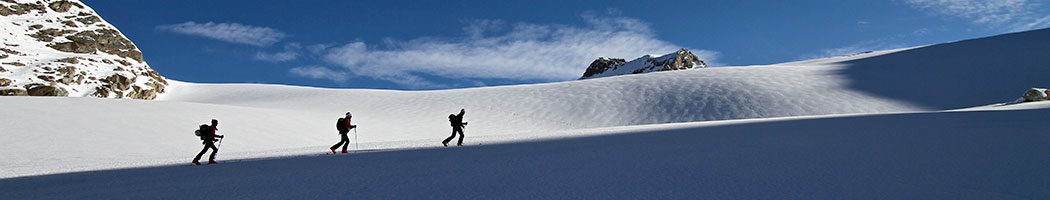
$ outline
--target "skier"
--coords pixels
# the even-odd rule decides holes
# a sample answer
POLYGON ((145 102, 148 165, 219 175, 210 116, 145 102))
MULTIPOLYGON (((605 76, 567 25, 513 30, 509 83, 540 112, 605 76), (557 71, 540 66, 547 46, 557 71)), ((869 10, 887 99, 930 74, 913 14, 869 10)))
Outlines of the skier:
POLYGON ((352 116, 350 112, 346 112, 345 118, 339 118, 337 122, 336 127, 341 137, 341 141, 337 143, 330 148, 333 154, 336 154, 336 149, 340 146, 342 146, 342 153, 348 153, 347 148, 350 142, 347 135, 350 129, 356 128, 356 125, 351 125, 351 120, 352 116))
POLYGON ((208 164, 216 164, 215 159, 218 149, 213 142, 218 141, 218 140, 214 138, 223 138, 223 135, 216 135, 218 122, 216 119, 211 119, 211 126, 204 124, 200 125, 200 139, 203 141, 204 147, 200 152, 194 159, 192 163, 196 165, 200 165, 199 161, 204 153, 210 148, 213 150, 209 158, 208 164))
POLYGON ((456 114, 449 114, 449 120, 452 127, 452 135, 444 140, 442 143, 446 148, 449 142, 455 137, 457 132, 459 133, 460 138, 459 138, 457 146, 462 146, 464 137, 463 132, 463 127, 468 124, 466 122, 462 122, 463 116, 465 114, 465 110, 462 108, 458 115, 456 114))

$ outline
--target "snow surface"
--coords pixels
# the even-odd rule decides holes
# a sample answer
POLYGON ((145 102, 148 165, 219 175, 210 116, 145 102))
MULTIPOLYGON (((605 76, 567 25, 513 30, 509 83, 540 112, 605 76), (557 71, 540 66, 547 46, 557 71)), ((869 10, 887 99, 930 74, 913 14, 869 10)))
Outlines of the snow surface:
POLYGON ((602 136, 445 149, 424 149, 353 154, 346 156, 317 155, 288 158, 238 161, 206 166, 175 165, 0 179, 0 197, 7 199, 226 199, 321 199, 346 197, 369 199, 431 199, 435 198, 476 199, 792 199, 1044 199, 1050 196, 1050 176, 1049 135, 1041 131, 1050 109, 1012 111, 985 111, 843 116, 802 119, 765 120, 758 122, 731 122, 721 121, 580 130, 602 132, 602 136))
POLYGON ((808 199, 907 198, 1045 199, 1050 196, 1049 144, 1043 121, 1050 115, 1050 103, 996 104, 1014 100, 1028 88, 1048 85, 1040 77, 1050 69, 1033 67, 1050 62, 1047 56, 1016 58, 1010 55, 1032 56, 1030 51, 1050 52, 1050 45, 1032 46, 1011 43, 1039 43, 1050 37, 1049 29, 944 44, 764 66, 727 67, 650 73, 554 83, 430 91, 334 89, 254 84, 205 84, 174 82, 157 101, 53 97, 0 97, 6 113, 0 116, 4 139, 0 141, 0 199, 53 198, 323 198, 327 197, 404 198, 784 198, 808 199), (219 154, 220 165, 188 166, 201 144, 191 131, 212 118, 220 119, 219 134, 226 135, 219 154), (347 111, 352 111, 359 128, 360 150, 348 156, 317 156, 338 140, 333 122, 347 111), (465 107, 467 147, 442 149, 439 141, 451 134, 446 116, 465 107), (983 45, 999 47, 986 61, 948 61, 983 45), (895 79, 881 73, 906 73, 894 65, 905 65, 917 72, 895 79), (925 67, 940 70, 958 69, 972 74, 926 72, 925 67), (938 91, 905 89, 903 83, 938 91), (912 62, 953 66, 911 65, 912 62), (941 96, 930 99, 917 91, 941 96), (978 82, 996 87, 973 87, 978 82), (879 76, 883 84, 869 83, 879 76), (987 62, 1001 63, 988 69, 987 62))

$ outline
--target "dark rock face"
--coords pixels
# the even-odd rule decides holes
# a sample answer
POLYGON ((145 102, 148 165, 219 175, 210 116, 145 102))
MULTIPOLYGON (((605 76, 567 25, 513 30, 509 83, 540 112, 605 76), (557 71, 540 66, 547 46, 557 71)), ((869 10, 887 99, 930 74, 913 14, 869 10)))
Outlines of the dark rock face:
POLYGON ((128 90, 133 82, 133 80, 118 74, 107 77, 101 81, 107 85, 104 85, 110 88, 110 89, 117 90, 128 90))
POLYGON ((13 81, 9 79, 4 78, 0 78, 0 87, 4 87, 10 85, 13 81))
POLYGON ((19 88, 10 88, 8 89, 0 89, 0 96, 28 96, 28 94, 26 90, 19 88))
POLYGON ((88 25, 96 23, 101 22, 101 20, 99 17, 95 16, 88 16, 90 17, 86 17, 75 19, 78 21, 86 25, 88 25))
POLYGON ((64 35, 76 32, 77 31, 69 30, 60 30, 52 28, 48 28, 50 29, 46 29, 40 30, 33 34, 29 35, 30 36, 37 39, 38 41, 47 42, 51 42, 53 41, 55 37, 60 37, 64 35))
POLYGON ((29 88, 27 92, 29 96, 66 96, 69 94, 68 93, 65 89, 57 87, 51 86, 37 86, 35 87, 29 88))
POLYGON ((592 62, 586 70, 582 78, 590 77, 594 75, 599 74, 611 69, 615 66, 618 66, 626 63, 626 59, 616 58, 608 58, 600 57, 592 62))
POLYGON ((0 16, 19 15, 26 14, 34 10, 45 11, 43 4, 25 3, 17 4, 7 6, 0 6, 0 16))
POLYGON ((705 68, 707 67, 706 63, 698 58, 698 57, 688 50, 684 48, 678 51, 673 59, 664 60, 664 61, 660 63, 656 63, 657 66, 663 66, 660 71, 679 70, 685 69, 700 68, 705 68), (698 63, 695 66, 694 63, 698 63))
POLYGON ((1031 88, 1024 93, 1023 98, 1024 102, 1028 102, 1041 101, 1050 100, 1050 90, 1045 89, 1041 88, 1031 88))
POLYGON ((68 1, 58 1, 50 3, 48 7, 57 12, 66 12, 73 6, 75 6, 79 8, 83 8, 83 6, 77 3, 72 2, 68 1))
POLYGON ((61 42, 48 45, 50 47, 59 51, 75 53, 91 53, 97 50, 123 57, 130 58, 143 63, 142 54, 131 42, 120 35, 116 30, 108 29, 101 29, 93 31, 83 31, 71 36, 64 37, 72 42, 61 42))

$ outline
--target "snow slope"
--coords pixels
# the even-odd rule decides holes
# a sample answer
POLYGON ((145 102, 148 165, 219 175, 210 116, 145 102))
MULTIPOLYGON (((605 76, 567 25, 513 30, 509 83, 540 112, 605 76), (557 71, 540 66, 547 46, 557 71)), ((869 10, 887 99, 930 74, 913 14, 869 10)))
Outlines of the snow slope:
POLYGON ((823 117, 806 119, 744 120, 685 123, 570 131, 563 133, 604 132, 602 136, 446 149, 427 149, 354 154, 347 156, 316 156, 242 161, 206 166, 175 165, 0 179, 0 198, 9 199, 306 199, 349 198, 362 199, 659 199, 1044 199, 1050 196, 1050 170, 1045 170, 1050 163, 1050 134, 1041 131, 1050 113, 1047 103, 1037 103, 1045 108, 1035 110, 945 112, 823 117))
POLYGON ((1010 47, 1012 43, 1036 43, 1050 36, 1050 31, 1039 30, 939 45, 763 66, 728 67, 649 73, 555 83, 429 91, 404 91, 318 88, 252 84, 201 84, 172 81, 169 89, 155 101, 82 98, 0 97, 6 113, 0 116, 4 139, 0 141, 0 195, 0 199, 34 198, 38 192, 73 191, 54 198, 130 198, 186 194, 185 190, 225 190, 239 198, 273 193, 325 197, 346 179, 361 184, 333 196, 404 195, 409 198, 473 197, 477 198, 594 195, 585 197, 689 197, 697 195, 718 198, 786 198, 917 197, 959 197, 1018 198, 1046 197, 1045 172, 1032 168, 1046 166, 1046 134, 1040 133, 1050 102, 985 106, 1014 100, 1028 88, 1043 86, 1040 76, 1050 69, 1033 67, 1050 61, 1047 56, 1010 60, 1012 53, 1031 56, 1031 51, 1050 52, 1050 45, 995 49, 998 56, 988 56, 1003 65, 991 70, 982 62, 952 62, 951 68, 978 75, 944 77, 911 63, 947 60, 982 45, 1010 47), (222 142, 219 160, 233 163, 197 168, 185 166, 202 145, 190 132, 213 117, 220 120, 219 133, 229 136, 222 142), (349 109, 359 129, 360 154, 333 158, 313 157, 338 140, 333 122, 349 109), (450 132, 446 116, 462 108, 466 108, 468 147, 445 150, 433 150, 450 132), (929 95, 943 95, 939 102, 916 91, 902 89, 904 82, 918 87, 943 86, 929 95), (891 64, 910 66, 917 72, 900 81, 878 73, 905 73, 891 64), (956 89, 948 85, 972 86, 972 82, 996 86, 956 89), (471 188, 475 193, 449 192, 448 188, 471 188), (883 89, 872 83, 872 77, 882 77, 883 89), (984 106, 950 112, 945 109, 984 106), (205 176, 217 179, 199 183, 205 176), (101 183, 106 189, 90 190, 101 183), (319 180, 314 184, 301 184, 307 180, 319 180), (396 188, 414 189, 407 193, 396 188))
POLYGON ((851 81, 849 88, 876 96, 904 101, 920 106, 932 109, 953 109, 1004 101, 1003 97, 1018 97, 1029 88, 1050 86, 1050 79, 1046 75, 1050 73, 1050 29, 1036 30, 928 46, 865 59, 859 59, 842 62, 846 67, 836 73, 851 81))

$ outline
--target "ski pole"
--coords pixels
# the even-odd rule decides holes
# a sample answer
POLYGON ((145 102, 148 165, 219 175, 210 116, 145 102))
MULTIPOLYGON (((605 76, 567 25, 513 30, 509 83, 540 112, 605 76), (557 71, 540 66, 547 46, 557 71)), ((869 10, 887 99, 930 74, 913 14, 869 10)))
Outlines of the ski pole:
POLYGON ((355 138, 354 139, 355 147, 355 151, 358 151, 359 150, 359 146, 357 129, 355 126, 354 131, 355 133, 354 134, 355 138))
POLYGON ((220 146, 221 148, 221 142, 223 138, 220 138, 218 142, 218 146, 217 144, 216 148, 217 150, 220 146))

